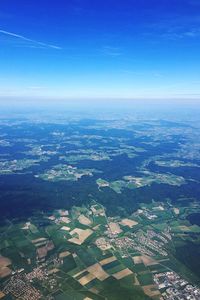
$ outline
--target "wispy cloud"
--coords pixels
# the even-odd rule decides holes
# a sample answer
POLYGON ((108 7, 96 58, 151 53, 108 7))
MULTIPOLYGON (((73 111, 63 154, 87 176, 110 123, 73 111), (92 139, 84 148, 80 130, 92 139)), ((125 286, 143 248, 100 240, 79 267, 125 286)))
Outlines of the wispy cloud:
POLYGON ((105 46, 101 49, 101 51, 103 54, 103 55, 115 57, 117 56, 121 56, 122 54, 122 53, 121 49, 117 47, 105 46))
POLYGON ((188 37, 195 38, 200 36, 200 30, 198 27, 197 29, 193 29, 183 32, 183 36, 188 37))
POLYGON ((169 30, 164 33, 161 34, 162 37, 167 38, 173 40, 181 39, 186 38, 196 38, 200 37, 200 29, 198 28, 192 28, 194 29, 183 30, 185 29, 177 31, 175 30, 169 30))
POLYGON ((123 69, 125 70, 121 70, 121 73, 129 75, 138 76, 143 76, 141 77, 145 76, 159 78, 163 77, 163 74, 161 72, 154 70, 150 70, 138 71, 127 69, 123 69))
MULTIPOLYGON (((200 15, 198 14, 191 16, 191 15, 169 14, 168 13, 162 20, 158 20, 149 24, 150 23, 145 23, 144 26, 144 30, 143 32, 144 36, 151 36, 157 38, 155 39, 162 38, 171 40, 190 39, 196 39, 200 37, 200 15)), ((200 1, 198 0, 199 1, 199 5, 200 5, 200 1)), ((186 0, 184 1, 188 1, 190 0, 186 0)))
POLYGON ((0 34, 6 35, 14 38, 22 40, 26 42, 30 43, 30 47, 34 47, 38 46, 44 48, 50 48, 58 50, 61 50, 62 48, 58 46, 42 42, 31 39, 26 37, 22 35, 21 35, 11 32, 3 30, 0 29, 0 34))
POLYGON ((27 88, 28 90, 37 91, 46 89, 46 87, 42 86, 28 86, 27 88))

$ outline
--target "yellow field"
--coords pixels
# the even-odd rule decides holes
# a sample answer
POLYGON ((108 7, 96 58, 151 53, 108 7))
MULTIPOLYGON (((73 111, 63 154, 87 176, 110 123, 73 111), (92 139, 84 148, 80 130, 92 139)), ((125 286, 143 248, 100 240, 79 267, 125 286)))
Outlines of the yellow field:
POLYGON ((70 218, 66 217, 60 217, 60 220, 65 223, 70 223, 71 222, 70 218))
POLYGON ((0 257, 0 278, 3 278, 9 275, 9 273, 10 275, 12 271, 11 270, 8 266, 11 265, 11 260, 8 258, 1 256, 0 257))
POLYGON ((137 276, 135 276, 135 280, 134 285, 139 286, 140 286, 140 284, 137 278, 137 276))
POLYGON ((132 257, 133 260, 135 264, 145 263, 144 264, 145 266, 149 266, 154 265, 160 263, 149 256, 145 255, 141 255, 143 256, 136 256, 132 257))
POLYGON ((133 274, 131 270, 127 268, 125 269, 114 274, 113 273, 113 277, 114 277, 119 280, 120 279, 121 279, 132 274, 133 274))
POLYGON ((95 226, 94 225, 93 230, 97 230, 100 226, 100 224, 99 224, 95 226))
POLYGON ((78 220, 81 224, 90 226, 92 223, 90 220, 90 219, 83 215, 80 215, 78 218, 78 220))
POLYGON ((11 274, 11 272, 12 272, 10 268, 6 267, 2 267, 1 269, 0 267, 0 278, 3 278, 11 274))
POLYGON ((70 230, 70 227, 64 226, 61 228, 61 230, 68 231, 70 230))
POLYGON ((78 228, 76 228, 70 232, 70 235, 73 236, 73 235, 77 235, 77 237, 70 238, 68 241, 69 241, 76 244, 80 245, 94 232, 90 229, 85 229, 85 230, 78 228))
POLYGON ((71 254, 69 251, 64 251, 60 253, 59 254, 59 258, 63 258, 71 254))
POLYGON ((135 221, 127 218, 124 219, 119 223, 125 226, 127 226, 131 228, 139 223, 135 221))
POLYGON ((139 264, 143 262, 142 259, 142 257, 140 256, 136 256, 132 257, 132 258, 135 264, 139 264))
POLYGON ((1 290, 0 293, 0 299, 2 299, 5 295, 1 290))
POLYGON ((95 287, 93 287, 89 289, 89 291, 95 294, 98 294, 99 293, 99 289, 98 291, 95 287))
POLYGON ((43 237, 41 238, 35 239, 31 241, 31 242, 35 244, 46 241, 48 239, 43 237))
POLYGON ((0 257, 0 268, 8 266, 11 264, 11 260, 8 258, 1 256, 0 257))
POLYGON ((93 274, 90 273, 84 276, 78 280, 80 284, 84 286, 85 285, 92 281, 92 280, 96 278, 93 274))
POLYGON ((111 256, 111 257, 104 259, 99 262, 102 266, 114 261, 118 260, 117 259, 115 256, 111 256))
POLYGON ((144 255, 141 257, 143 262, 145 266, 149 266, 153 265, 158 264, 158 261, 154 260, 154 259, 148 256, 144 256, 144 255))
POLYGON ((55 268, 53 269, 52 269, 48 271, 48 275, 54 274, 59 272, 59 269, 55 268))
POLYGON ((109 222, 111 223, 108 223, 110 229, 113 234, 117 233, 121 233, 122 231, 118 223, 113 222, 109 222))
POLYGON ((97 239, 95 243, 97 246, 99 248, 103 251, 111 248, 112 247, 110 243, 103 237, 101 237, 97 239))
POLYGON ((109 277, 109 276, 103 269, 99 263, 97 263, 87 268, 87 271, 93 275, 95 276, 93 277, 95 277, 101 281, 102 281, 109 277))

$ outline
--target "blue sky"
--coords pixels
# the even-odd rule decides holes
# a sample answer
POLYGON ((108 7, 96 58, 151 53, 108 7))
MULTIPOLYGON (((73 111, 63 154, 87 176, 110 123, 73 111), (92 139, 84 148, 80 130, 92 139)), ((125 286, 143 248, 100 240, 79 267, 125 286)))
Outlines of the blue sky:
POLYGON ((200 98, 200 0, 125 0, 121 1, 113 0, 60 0, 54 1, 40 0, 1 0, 0 5, 0 96, 20 96, 64 98, 82 97, 125 98, 200 98))

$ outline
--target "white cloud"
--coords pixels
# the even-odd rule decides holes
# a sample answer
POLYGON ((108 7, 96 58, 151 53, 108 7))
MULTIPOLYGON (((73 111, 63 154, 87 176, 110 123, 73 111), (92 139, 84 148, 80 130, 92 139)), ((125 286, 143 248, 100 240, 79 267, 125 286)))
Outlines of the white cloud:
POLYGON ((41 46, 45 48, 50 48, 60 50, 63 48, 54 45, 38 41, 28 38, 22 35, 21 35, 11 32, 3 30, 0 29, 0 34, 6 35, 9 36, 26 41, 30 43, 32 43, 32 47, 34 45, 41 46))
POLYGON ((122 54, 121 49, 117 47, 105 46, 104 46, 101 51, 102 51, 103 55, 116 57, 117 56, 121 56, 122 54))

